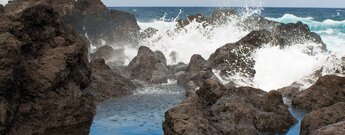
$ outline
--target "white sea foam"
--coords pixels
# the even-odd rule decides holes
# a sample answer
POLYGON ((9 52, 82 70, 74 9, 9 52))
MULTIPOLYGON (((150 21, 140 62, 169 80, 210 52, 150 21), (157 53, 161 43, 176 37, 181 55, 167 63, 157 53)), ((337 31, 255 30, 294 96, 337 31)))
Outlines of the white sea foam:
MULTIPOLYGON (((329 52, 316 52, 312 55, 305 50, 311 47, 321 46, 320 44, 310 43, 295 45, 281 49, 277 47, 266 47, 257 50, 251 57, 256 61, 255 66, 256 73, 254 78, 245 78, 239 73, 226 79, 222 78, 222 83, 226 83, 232 81, 236 83, 240 86, 250 86, 260 88, 267 91, 284 87, 296 82, 304 84, 305 89, 318 79, 310 77, 317 70, 324 68, 322 75, 335 73, 336 69, 339 69, 341 56, 345 56, 345 34, 341 31, 345 25, 344 21, 327 20, 320 22, 316 21, 311 17, 300 17, 290 14, 286 14, 279 18, 268 18, 268 19, 284 23, 293 23, 300 21, 309 25, 313 31, 321 35, 322 39, 327 45, 329 52)), ((176 31, 176 22, 167 21, 164 15, 161 19, 148 22, 138 22, 142 30, 152 27, 159 31, 153 37, 140 42, 140 45, 144 45, 149 47, 154 50, 161 50, 167 58, 169 64, 174 64, 178 62, 183 62, 188 63, 192 54, 200 54, 206 59, 218 48, 227 43, 232 43, 239 40, 250 32, 237 25, 244 18, 232 18, 226 23, 221 25, 210 27, 203 27, 201 23, 193 22, 185 27, 183 31, 176 31), (177 61, 172 61, 169 56, 171 52, 177 52, 177 61)), ((137 54, 137 48, 126 48, 125 53, 129 58, 127 63, 137 54)), ((260 13, 260 9, 243 9, 243 17, 256 13, 260 13)), ((214 70, 216 76, 219 71, 214 70)), ((173 21, 179 19, 178 15, 173 21)))

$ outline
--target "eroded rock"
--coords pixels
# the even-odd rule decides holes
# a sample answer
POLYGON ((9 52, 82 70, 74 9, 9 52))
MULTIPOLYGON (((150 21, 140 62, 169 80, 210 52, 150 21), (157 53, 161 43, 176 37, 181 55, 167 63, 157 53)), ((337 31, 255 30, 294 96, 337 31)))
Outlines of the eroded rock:
POLYGON ((138 51, 138 53, 136 57, 129 63, 128 68, 128 69, 130 73, 130 79, 135 79, 143 81, 147 83, 155 83, 153 84, 162 83, 166 83, 168 79, 169 75, 169 70, 167 69, 167 65, 165 55, 164 57, 163 53, 158 51, 154 52, 149 48, 144 46, 141 46, 138 51))
POLYGON ((125 96, 129 95, 133 93, 133 90, 137 87, 130 80, 125 78, 119 74, 111 70, 108 65, 105 64, 105 60, 101 58, 96 58, 98 59, 93 59, 91 62, 92 75, 91 76, 91 83, 87 90, 94 96, 94 101, 99 102, 108 99, 118 97, 125 96))
POLYGON ((163 124, 164 133, 167 135, 184 134, 188 135, 193 134, 205 135, 210 134, 261 134, 269 132, 273 133, 286 131, 295 121, 289 112, 287 106, 284 105, 281 94, 276 91, 272 91, 269 93, 264 92, 264 91, 248 87, 233 88, 227 88, 218 82, 214 80, 207 79, 201 88, 196 92, 196 96, 191 96, 179 105, 166 112, 165 116, 165 120, 163 124))
POLYGON ((339 102, 345 102, 345 78, 343 77, 335 76, 331 75, 327 75, 318 79, 318 81, 314 85, 303 91, 297 95, 296 95, 292 101, 292 105, 298 108, 310 110, 315 110, 332 105, 339 102))
POLYGON ((301 127, 301 135, 315 134, 330 133, 336 133, 333 135, 341 135, 338 133, 344 133, 344 129, 345 125, 344 126, 345 116, 345 102, 340 102, 331 106, 316 110, 311 112, 306 115, 302 122, 301 127), (342 129, 338 131, 337 130, 338 128, 342 129))
POLYGON ((90 127, 95 111, 95 106, 93 102, 85 92, 85 88, 89 85, 91 72, 88 64, 86 43, 69 27, 65 26, 58 18, 58 13, 54 11, 51 7, 40 5, 25 9, 19 16, 13 16, 6 14, 0 15, 0 45, 1 43, 0 52, 0 86, 0 134, 19 134, 23 135, 36 134, 43 134, 48 129, 73 126, 78 124, 85 123, 90 127))

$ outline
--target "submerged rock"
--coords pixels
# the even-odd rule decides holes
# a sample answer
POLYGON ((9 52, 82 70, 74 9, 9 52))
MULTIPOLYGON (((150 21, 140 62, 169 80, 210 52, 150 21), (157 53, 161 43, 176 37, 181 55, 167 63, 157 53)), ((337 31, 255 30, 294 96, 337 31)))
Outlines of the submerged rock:
POLYGON ((104 59, 100 58, 96 58, 98 59, 93 59, 91 62, 92 75, 91 76, 91 83, 89 87, 87 89, 93 96, 95 101, 98 102, 111 98, 124 96, 129 95, 133 93, 133 90, 137 87, 130 80, 125 78, 119 74, 111 70, 107 64, 106 66, 104 59))
POLYGON ((143 39, 141 40, 145 39, 150 38, 158 32, 158 30, 154 28, 150 27, 144 30, 140 33, 140 39, 143 39))
POLYGON ((289 112, 287 106, 284 105, 281 94, 276 91, 272 91, 269 93, 264 92, 264 91, 248 87, 233 88, 227 88, 218 82, 214 80, 207 79, 201 88, 196 92, 196 96, 191 96, 179 105, 169 110, 165 114, 165 120, 163 124, 164 133, 167 135, 184 134, 197 134, 201 135, 216 134, 254 134, 273 133, 286 131, 295 121, 289 112))
POLYGON ((0 15, 0 65, 0 112, 1 116, 0 121, 0 134, 14 134, 18 135, 35 134, 43 134, 48 129, 63 127, 68 127, 79 124, 85 123, 90 127, 95 111, 95 105, 84 89, 89 85, 91 72, 89 68, 86 43, 69 27, 65 26, 58 18, 58 13, 54 11, 51 7, 40 5, 25 9, 19 16, 13 16, 6 14, 0 15))
POLYGON ((128 69, 130 73, 130 79, 135 79, 143 81, 147 83, 155 83, 153 84, 162 83, 167 83, 167 82, 169 75, 169 71, 167 67, 166 59, 163 53, 158 51, 154 52, 149 48, 144 46, 141 46, 138 51, 138 53, 136 57, 129 63, 128 68, 128 69))
POLYGON ((301 127, 301 135, 310 135, 308 134, 315 135, 321 135, 327 134, 338 135, 342 135, 345 131, 345 124, 344 126, 345 118, 345 102, 340 102, 328 107, 324 107, 324 108, 313 111, 306 115, 302 122, 301 127))
POLYGON ((315 110, 332 105, 339 102, 345 102, 345 77, 342 77, 330 75, 326 75, 318 79, 318 81, 314 85, 303 91, 297 95, 296 95, 292 101, 292 105, 298 108, 310 110, 315 110))

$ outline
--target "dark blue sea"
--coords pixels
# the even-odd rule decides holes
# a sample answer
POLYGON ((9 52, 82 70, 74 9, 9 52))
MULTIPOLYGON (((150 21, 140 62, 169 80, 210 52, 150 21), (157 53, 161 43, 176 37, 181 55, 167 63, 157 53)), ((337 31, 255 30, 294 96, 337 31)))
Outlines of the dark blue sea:
MULTIPOLYGON (((191 7, 112 7, 109 9, 114 9, 126 11, 134 14, 142 31, 151 26, 159 31, 152 38, 141 41, 139 45, 144 45, 149 47, 154 50, 162 51, 167 58, 168 64, 174 64, 178 62, 188 62, 193 54, 200 54, 206 59, 218 48, 227 43, 232 43, 237 41, 251 32, 236 25, 237 22, 230 22, 210 29, 200 27, 200 24, 192 23, 185 28, 185 31, 179 32, 174 31, 176 27, 176 20, 185 18, 189 15, 200 13, 206 15, 211 15, 215 10, 222 9, 233 9, 238 11, 244 15, 249 14, 258 14, 270 20, 285 23, 294 23, 301 21, 309 26, 310 30, 319 34, 326 44, 329 51, 328 53, 321 52, 311 56, 305 53, 305 47, 317 47, 318 45, 314 43, 304 43, 308 45, 296 45, 283 49, 272 47, 262 48, 256 52, 253 58, 256 62, 255 65, 256 75, 250 82, 240 76, 233 76, 228 79, 240 85, 259 88, 267 91, 288 86, 294 82, 298 82, 308 87, 312 84, 311 78, 305 78, 314 73, 314 71, 321 68, 325 69, 325 74, 332 74, 339 64, 339 59, 345 55, 345 8, 238 8, 191 7), (168 55, 172 52, 177 52, 177 61, 170 60, 168 55)), ((93 135, 159 135, 163 134, 162 125, 164 118, 164 113, 170 108, 176 105, 184 99, 183 89, 179 87, 172 80, 172 83, 156 86, 147 87, 138 90, 135 95, 118 99, 110 100, 98 106, 96 115, 93 122, 90 134, 93 135)), ((300 122, 304 115, 304 112, 290 108, 293 115, 299 122, 295 125, 285 134, 290 135, 299 134, 299 130, 300 122)), ((126 48, 125 53, 129 58, 133 58, 136 54, 138 48, 126 48)), ((217 75, 217 70, 213 72, 217 75)), ((221 80, 225 82, 228 80, 221 80)))

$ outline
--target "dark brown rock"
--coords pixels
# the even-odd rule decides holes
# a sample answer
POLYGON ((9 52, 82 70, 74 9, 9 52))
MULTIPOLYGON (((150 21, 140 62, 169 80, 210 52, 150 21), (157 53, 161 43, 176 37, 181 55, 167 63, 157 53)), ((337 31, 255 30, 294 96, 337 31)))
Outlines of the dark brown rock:
MULTIPOLYGON (((306 115, 302 122, 301 127, 301 135, 318 134, 322 132, 327 132, 328 129, 335 128, 341 126, 343 133, 345 128, 344 124, 337 125, 340 123, 337 122, 344 122, 345 120, 345 102, 341 102, 331 106, 320 109, 313 111, 306 115), (336 124, 336 125, 332 125, 332 124, 336 124)), ((332 131, 335 133, 337 132, 332 131)))
POLYGON ((138 51, 138 53, 136 57, 129 63, 128 68, 128 69, 130 73, 130 79, 135 79, 143 81, 147 83, 166 83, 169 76, 169 72, 167 68, 166 61, 165 57, 164 57, 163 53, 159 52, 160 51, 153 52, 150 48, 143 46, 141 46, 138 51))
POLYGON ((314 85, 295 96, 295 97, 292 101, 292 105, 298 108, 310 110, 314 110, 329 106, 339 102, 345 102, 345 78, 343 77, 335 76, 331 75, 327 75, 318 79, 318 81, 314 85))
POLYGON ((95 107, 93 102, 84 90, 89 85, 91 72, 88 64, 86 43, 69 27, 65 26, 58 18, 58 13, 50 7, 41 5, 25 9, 20 16, 13 16, 6 14, 0 16, 1 29, 0 32, 0 86, 0 112, 1 116, 0 121, 0 134, 13 134, 17 135, 43 134, 48 129, 71 126, 85 123, 90 127, 95 111, 95 107), (63 38, 64 42, 61 42, 63 38))
POLYGON ((92 80, 90 86, 86 89, 93 95, 95 102, 100 102, 104 100, 116 97, 126 96, 132 94, 134 89, 137 87, 129 80, 125 78, 119 74, 111 70, 107 64, 106 66, 104 59, 100 58, 99 58, 91 60, 91 65, 92 73, 91 78, 92 80))
POLYGON ((165 120, 163 124, 164 133, 167 135, 172 135, 181 134, 188 135, 197 134, 201 135, 216 134, 254 134, 273 133, 286 131, 295 121, 289 112, 287 106, 284 105, 281 94, 276 91, 272 91, 269 93, 264 92, 264 91, 248 87, 233 88, 227 88, 217 81, 208 79, 196 93, 196 96, 191 96, 189 97, 179 105, 167 111, 165 115, 165 120))
POLYGON ((101 0, 40 0, 16 0, 6 6, 6 14, 18 14, 27 8, 41 4, 44 4, 52 6, 54 10, 58 12, 62 20, 67 24, 71 25, 75 29, 78 34, 83 35, 87 34, 88 37, 91 43, 96 46, 101 46, 102 44, 101 39, 105 40, 107 44, 126 45, 131 45, 135 46, 138 44, 139 34, 139 27, 135 18, 132 14, 125 12, 114 10, 109 11, 105 5, 103 4, 101 0))
POLYGON ((213 78, 215 79, 214 75, 207 61, 200 55, 196 55, 198 54, 192 56, 190 61, 187 67, 186 68, 185 73, 181 74, 178 78, 177 83, 182 86, 187 87, 188 83, 190 83, 190 82, 197 87, 203 86, 202 85, 204 80, 206 79, 213 78))
POLYGON ((233 43, 227 44, 218 49, 212 54, 208 60, 208 61, 211 65, 211 67, 220 71, 221 76, 233 75, 237 73, 243 73, 243 76, 248 77, 254 77, 255 73, 254 67, 255 61, 250 57, 254 51, 256 49, 260 48, 264 45, 270 42, 272 39, 271 33, 267 30, 262 30, 258 31, 253 31, 239 41, 235 43, 233 43))
POLYGON ((312 132, 311 135, 344 135, 345 133, 345 121, 341 121, 343 122, 340 122, 326 126, 321 128, 317 130, 312 132))

